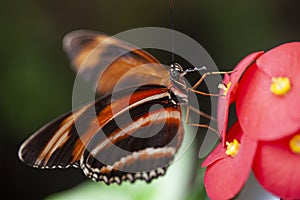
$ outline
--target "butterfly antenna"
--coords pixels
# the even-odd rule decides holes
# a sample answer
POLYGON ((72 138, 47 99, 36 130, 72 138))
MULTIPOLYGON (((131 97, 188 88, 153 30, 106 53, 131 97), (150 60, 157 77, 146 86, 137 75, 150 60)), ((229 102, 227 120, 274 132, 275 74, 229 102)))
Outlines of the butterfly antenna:
POLYGON ((170 63, 174 64, 174 18, 173 3, 174 5, 173 0, 169 0, 170 11, 171 21, 171 28, 172 32, 171 39, 172 40, 171 43, 172 47, 171 45, 172 50, 171 59, 172 62, 170 63))

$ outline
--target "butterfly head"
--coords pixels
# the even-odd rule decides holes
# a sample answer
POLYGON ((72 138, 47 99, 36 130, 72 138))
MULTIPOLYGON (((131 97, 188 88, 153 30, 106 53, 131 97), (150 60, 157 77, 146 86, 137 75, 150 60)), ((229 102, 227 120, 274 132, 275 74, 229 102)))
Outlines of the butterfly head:
POLYGON ((175 96, 177 97, 178 103, 183 104, 189 103, 188 102, 188 95, 189 91, 185 82, 184 78, 184 74, 185 72, 181 66, 177 63, 173 63, 170 67, 170 77, 172 85, 170 88, 170 89, 175 96))

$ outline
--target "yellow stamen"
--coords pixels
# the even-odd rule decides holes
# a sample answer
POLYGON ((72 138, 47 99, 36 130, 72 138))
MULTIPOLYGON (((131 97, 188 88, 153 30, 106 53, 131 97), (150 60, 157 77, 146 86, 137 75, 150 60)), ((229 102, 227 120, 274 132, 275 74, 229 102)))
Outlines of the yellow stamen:
POLYGON ((299 154, 300 154, 300 135, 296 135, 290 140, 289 145, 289 146, 292 152, 299 154))
POLYGON ((231 85, 231 82, 230 82, 226 84, 225 83, 221 84, 220 83, 218 87, 220 87, 218 88, 224 90, 223 95, 221 96, 225 97, 228 92, 229 89, 231 85))
POLYGON ((232 156, 230 157, 235 157, 238 153, 240 147, 240 143, 235 139, 234 138, 233 142, 226 142, 227 148, 226 153, 225 151, 226 155, 232 156))
POLYGON ((272 83, 270 87, 271 92, 276 95, 280 96, 286 94, 291 88, 291 84, 289 78, 285 77, 276 77, 278 78, 273 77, 272 79, 272 83))

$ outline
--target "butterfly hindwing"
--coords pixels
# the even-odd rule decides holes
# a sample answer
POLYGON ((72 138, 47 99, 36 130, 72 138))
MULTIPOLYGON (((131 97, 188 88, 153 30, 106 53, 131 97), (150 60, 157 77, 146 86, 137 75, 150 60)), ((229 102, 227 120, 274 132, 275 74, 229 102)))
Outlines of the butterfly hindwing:
POLYGON ((180 107, 170 100, 168 91, 166 87, 156 88, 152 85, 152 92, 151 96, 147 96, 147 90, 139 90, 134 93, 133 96, 143 95, 143 99, 136 101, 130 103, 135 106, 127 107, 126 109, 116 113, 116 116, 103 126, 99 132, 94 135, 87 147, 81 161, 81 166, 87 176, 97 181, 101 180, 107 183, 118 182, 125 180, 133 181, 136 179, 143 179, 149 182, 154 178, 160 175, 164 174, 166 168, 171 162, 181 143, 183 135, 183 130, 181 122, 181 114, 180 107), (132 118, 128 118, 128 112, 132 118), (106 135, 106 138, 101 135, 106 135))

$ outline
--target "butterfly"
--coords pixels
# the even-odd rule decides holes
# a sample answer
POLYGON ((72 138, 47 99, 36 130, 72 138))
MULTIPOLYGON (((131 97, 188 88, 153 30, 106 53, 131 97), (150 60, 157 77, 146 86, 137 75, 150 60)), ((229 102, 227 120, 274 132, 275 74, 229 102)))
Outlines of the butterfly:
POLYGON ((81 168, 85 175, 95 181, 102 181, 107 184, 114 183, 120 184, 124 181, 134 182, 137 178, 149 182, 153 179, 165 174, 181 144, 184 136, 183 121, 181 113, 181 106, 188 104, 189 91, 197 91, 187 86, 183 77, 186 73, 200 69, 183 70, 181 66, 175 63, 168 68, 164 67, 157 59, 148 53, 126 42, 98 32, 80 30, 69 33, 64 38, 63 43, 64 49, 74 69, 84 77, 97 83, 96 91, 99 95, 98 99, 61 116, 42 127, 32 135, 19 147, 19 159, 30 166, 38 168, 66 168, 71 166, 81 168))

